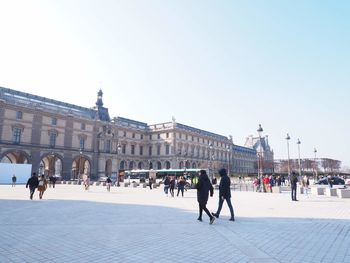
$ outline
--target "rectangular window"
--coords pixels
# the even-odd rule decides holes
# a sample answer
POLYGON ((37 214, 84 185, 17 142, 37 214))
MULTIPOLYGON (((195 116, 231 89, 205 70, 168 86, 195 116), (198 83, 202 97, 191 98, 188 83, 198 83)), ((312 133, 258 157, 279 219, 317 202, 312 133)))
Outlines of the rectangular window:
POLYGON ((134 155, 135 153, 135 145, 131 145, 131 154, 134 155))
POLYGON ((159 140, 161 137, 161 135, 160 134, 157 135, 158 137, 159 140))
POLYGON ((106 142, 106 149, 105 149, 107 153, 110 153, 111 151, 111 142, 112 141, 108 140, 106 142))
POLYGON ((84 138, 80 138, 79 143, 80 149, 83 150, 84 150, 85 146, 85 139, 84 138))
POLYGON ((53 125, 57 125, 57 118, 52 118, 51 121, 52 126, 53 125))
POLYGON ((160 155, 161 150, 161 146, 159 144, 157 147, 157 155, 160 155))
POLYGON ((150 134, 149 137, 150 140, 152 140, 152 134, 150 134))
POLYGON ((56 143, 56 139, 57 135, 55 132, 50 132, 49 143, 50 147, 55 147, 56 143))
POLYGON ((169 155, 170 153, 170 145, 168 144, 166 144, 166 155, 169 155))
POLYGON ((135 138, 135 133, 132 133, 132 138, 135 138))
POLYGON ((85 123, 81 123, 81 130, 85 130, 86 128, 86 124, 85 123))
POLYGON ((14 128, 13 131, 13 143, 19 144, 21 140, 21 137, 22 129, 18 128, 14 128))
POLYGON ((126 154, 126 146, 124 143, 122 146, 122 154, 126 154))
POLYGON ((152 156, 152 146, 149 146, 149 156, 152 156))
POLYGON ((142 157, 143 153, 143 146, 140 146, 139 151, 139 153, 142 157))
POLYGON ((126 137, 126 131, 123 131, 123 137, 126 137))
POLYGON ((140 137, 141 140, 143 140, 143 134, 141 134, 140 137))
POLYGON ((169 138, 169 133, 166 133, 166 138, 169 138))
POLYGON ((23 113, 21 111, 17 111, 16 114, 16 119, 22 119, 23 117, 23 113))

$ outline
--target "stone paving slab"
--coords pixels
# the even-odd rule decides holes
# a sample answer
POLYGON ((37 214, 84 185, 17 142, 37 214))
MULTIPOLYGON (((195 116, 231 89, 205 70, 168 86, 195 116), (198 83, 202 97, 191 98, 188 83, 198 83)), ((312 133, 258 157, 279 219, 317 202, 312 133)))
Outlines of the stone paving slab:
MULTIPOLYGON (((146 188, 112 188, 111 192, 107 192, 104 186, 92 186, 88 192, 78 185, 57 185, 55 189, 50 188, 45 192, 43 200, 39 200, 37 191, 33 201, 29 200, 29 191, 22 184, 15 187, 0 185, 0 262, 146 262, 272 262, 350 262, 350 200, 327 196, 307 196, 298 195, 300 202, 291 202, 289 193, 275 194, 248 192, 232 192, 232 199, 236 215, 236 222, 229 222, 229 209, 224 205, 220 218, 210 225, 208 217, 204 214, 202 223, 197 221, 198 209, 195 190, 185 191, 185 197, 166 197, 161 188, 150 190, 146 188)), ((208 209, 214 212, 217 207, 218 191, 209 200, 208 209)))

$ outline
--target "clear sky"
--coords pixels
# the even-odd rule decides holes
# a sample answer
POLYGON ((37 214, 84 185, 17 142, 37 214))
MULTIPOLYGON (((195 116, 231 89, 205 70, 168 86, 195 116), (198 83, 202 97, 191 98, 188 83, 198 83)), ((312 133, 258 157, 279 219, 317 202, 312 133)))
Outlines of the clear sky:
POLYGON ((256 134, 260 122, 277 158, 287 158, 286 133, 290 134, 290 158, 297 158, 297 137, 301 140, 301 158, 314 157, 313 148, 317 149, 317 156, 338 159, 345 165, 350 165, 349 149, 350 83, 350 1, 294 0, 287 1, 273 0, 230 1, 180 0, 175 1, 157 0, 82 0, 32 1, 0 0, 0 86, 35 94, 87 107, 94 106, 99 87, 104 91, 104 102, 111 116, 120 116, 152 124, 171 121, 173 115, 181 123, 227 136, 232 135, 235 144, 243 145, 247 135, 256 134))

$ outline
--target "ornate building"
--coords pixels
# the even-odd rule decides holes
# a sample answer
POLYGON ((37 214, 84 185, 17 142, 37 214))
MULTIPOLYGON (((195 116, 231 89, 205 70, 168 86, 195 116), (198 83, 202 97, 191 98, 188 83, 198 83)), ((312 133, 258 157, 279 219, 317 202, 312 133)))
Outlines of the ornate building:
POLYGON ((263 137, 255 137, 251 135, 246 138, 245 147, 251 148, 255 150, 258 158, 261 158, 261 162, 263 173, 273 173, 274 171, 274 153, 269 144, 267 135, 263 137))
POLYGON ((97 94, 96 106, 92 108, 87 108, 22 92, 0 87, 0 162, 21 163, 27 163, 32 164, 32 170, 49 175, 60 175, 65 180, 81 178, 84 174, 90 175, 92 179, 119 174, 119 171, 136 169, 205 168, 215 170, 225 166, 231 173, 251 173, 256 160, 256 151, 245 147, 234 145, 232 139, 213 133, 178 123, 174 119, 170 122, 151 125, 146 123, 119 117, 111 118, 108 111, 103 105, 103 94, 101 90, 97 94))

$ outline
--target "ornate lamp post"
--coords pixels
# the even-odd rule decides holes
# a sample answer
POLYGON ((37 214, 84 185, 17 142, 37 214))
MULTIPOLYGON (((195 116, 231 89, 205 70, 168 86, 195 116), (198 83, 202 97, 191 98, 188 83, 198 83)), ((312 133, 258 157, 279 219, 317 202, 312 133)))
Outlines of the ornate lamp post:
POLYGON ((210 150, 209 155, 209 163, 208 167, 211 179, 213 178, 212 171, 211 172, 212 168, 212 158, 213 160, 212 152, 213 146, 210 142, 209 144, 209 152, 210 150))
POLYGON ((77 179, 78 183, 79 184, 80 184, 80 180, 81 174, 80 176, 81 164, 82 155, 83 153, 81 148, 80 148, 79 152, 79 156, 78 171, 78 175, 77 173, 78 177, 77 179))
POLYGON ((287 147, 288 161, 288 178, 290 175, 290 162, 289 147, 289 140, 291 139, 288 133, 287 134, 286 140, 287 142, 287 147))
POLYGON ((261 139, 261 135, 263 131, 261 124, 259 124, 259 128, 257 130, 259 137, 259 146, 258 161, 258 172, 260 183, 260 192, 262 191, 263 183, 263 175, 262 158, 262 148, 261 139))
POLYGON ((117 179, 116 177, 117 181, 117 186, 120 186, 119 175, 120 160, 119 157, 121 152, 121 148, 122 148, 120 144, 121 143, 118 143, 117 148, 117 179))
POLYGON ((230 177, 230 162, 231 152, 230 145, 227 145, 227 151, 228 157, 227 155, 228 159, 228 174, 230 177))
POLYGON ((315 184, 318 179, 317 164, 317 160, 316 156, 317 150, 318 149, 314 148, 314 164, 315 174, 315 178, 314 182, 315 184))
POLYGON ((297 141, 298 149, 298 157, 299 171, 299 176, 301 177, 302 176, 301 173, 301 166, 300 151, 300 147, 301 141, 300 143, 299 137, 297 141))

